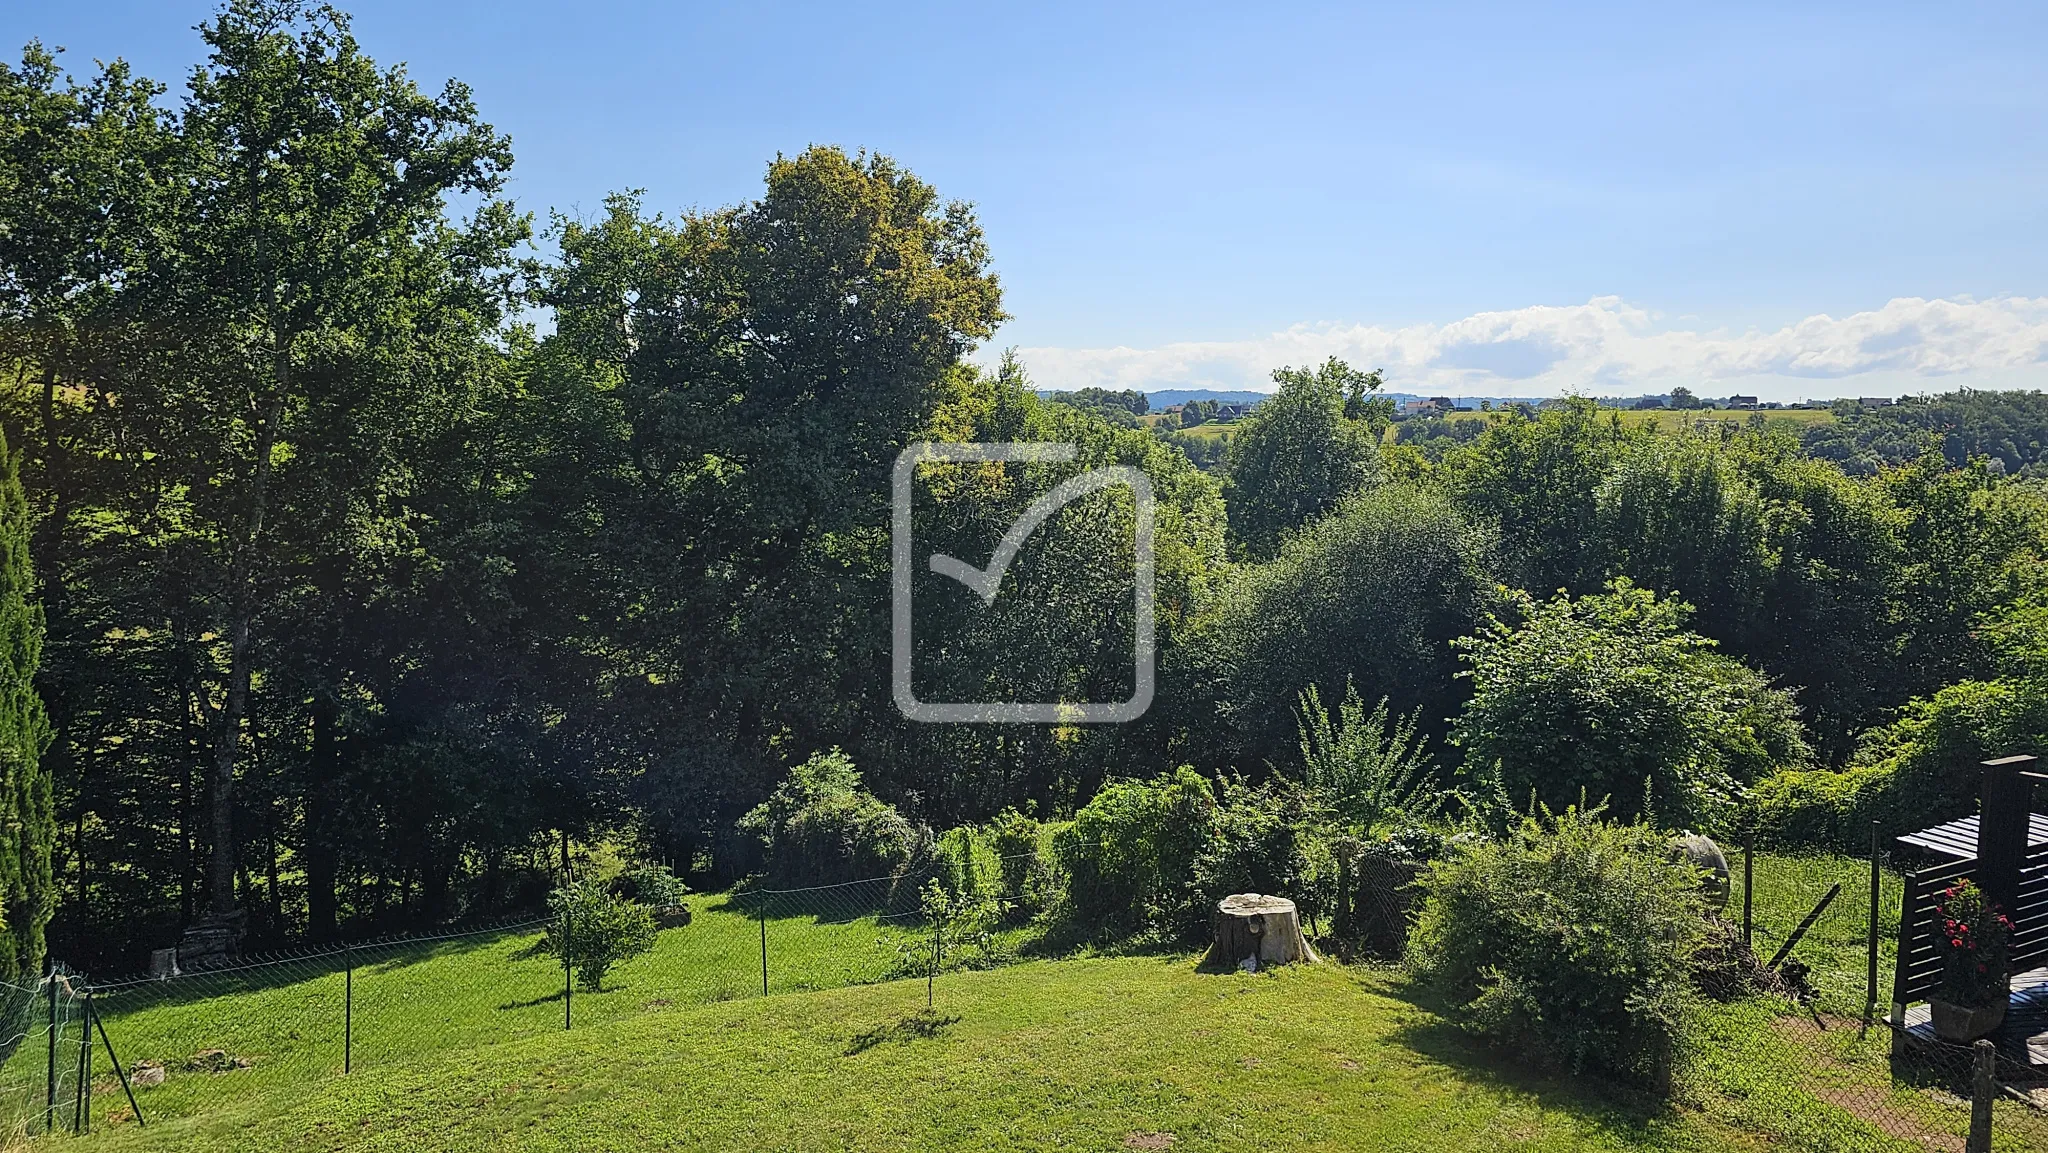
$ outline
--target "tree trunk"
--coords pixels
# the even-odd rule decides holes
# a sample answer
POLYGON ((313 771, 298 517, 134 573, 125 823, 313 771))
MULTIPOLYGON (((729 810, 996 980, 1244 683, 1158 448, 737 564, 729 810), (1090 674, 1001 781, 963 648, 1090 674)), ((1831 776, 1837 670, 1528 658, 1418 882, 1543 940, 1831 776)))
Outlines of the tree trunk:
POLYGON ((311 781, 305 799, 304 837, 309 936, 318 941, 334 940, 338 935, 337 866, 338 807, 335 796, 339 774, 334 705, 324 700, 315 704, 312 722, 311 781))
POLYGON ((1295 903, 1288 899, 1254 894, 1234 894, 1219 901, 1214 921, 1215 937, 1204 965, 1241 967, 1255 971, 1268 966, 1319 959, 1303 936, 1295 903))
POLYGON ((188 954, 198 962, 184 967, 203 967, 237 960, 244 918, 237 905, 235 886, 238 857, 234 826, 236 768, 252 678, 253 652, 253 623, 256 612, 255 565, 267 509, 267 488, 288 373, 288 342, 280 336, 275 356, 275 392, 261 411, 250 478, 249 504, 230 564, 229 664, 226 695, 211 772, 210 793, 212 842, 207 874, 208 911, 181 940, 181 965, 188 954))

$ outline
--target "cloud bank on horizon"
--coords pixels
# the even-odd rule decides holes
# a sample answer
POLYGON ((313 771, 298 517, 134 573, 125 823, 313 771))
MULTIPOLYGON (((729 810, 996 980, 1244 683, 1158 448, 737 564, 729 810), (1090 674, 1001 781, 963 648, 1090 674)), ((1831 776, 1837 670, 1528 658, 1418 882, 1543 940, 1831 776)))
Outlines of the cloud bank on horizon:
POLYGON ((1650 394, 1683 384, 1704 395, 1751 392, 1772 400, 1935 391, 1963 387, 2048 387, 2048 298, 2007 297, 1988 300, 1896 298, 1879 308, 1838 318, 1819 313, 1774 331, 1703 331, 1662 327, 1655 313, 1608 295, 1575 306, 1541 306, 1476 314, 1451 323, 1389 328, 1360 324, 1299 325, 1264 337, 1237 341, 1183 342, 1145 349, 1023 347, 1017 353, 1039 388, 1198 388, 1271 390, 1272 369, 1340 357, 1356 366, 1384 368, 1390 390, 1471 395, 1551 395, 1569 392, 1650 394))

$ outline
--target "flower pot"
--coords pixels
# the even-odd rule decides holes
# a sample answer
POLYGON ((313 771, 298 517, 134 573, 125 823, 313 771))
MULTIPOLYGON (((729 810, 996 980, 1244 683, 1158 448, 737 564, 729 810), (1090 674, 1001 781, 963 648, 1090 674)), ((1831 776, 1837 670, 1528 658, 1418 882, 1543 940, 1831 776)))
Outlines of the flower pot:
POLYGON ((1987 1006, 1971 1008, 1956 1005, 1937 999, 1930 1002, 1932 1024, 1937 1035, 1943 1040, 1959 1044, 1966 1044, 1987 1036, 1996 1030, 2005 1019, 2009 995, 2000 997, 1987 1006))

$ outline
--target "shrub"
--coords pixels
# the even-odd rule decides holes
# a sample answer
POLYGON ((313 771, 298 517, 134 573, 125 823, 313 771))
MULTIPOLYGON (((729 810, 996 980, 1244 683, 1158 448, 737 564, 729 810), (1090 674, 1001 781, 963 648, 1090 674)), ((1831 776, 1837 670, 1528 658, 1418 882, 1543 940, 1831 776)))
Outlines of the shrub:
POLYGON ((613 883, 614 891, 625 899, 656 908, 682 905, 689 892, 689 886, 665 866, 658 863, 644 863, 628 867, 613 883))
POLYGON ((1420 881, 1426 899, 1409 943, 1409 961, 1420 977, 1451 1004, 1461 1024, 1537 1063, 1557 1065, 1572 1073, 1595 1071, 1646 1087, 1668 1089, 1678 1046, 1691 957, 1704 938, 1705 912, 1695 871, 1668 858, 1667 838, 1644 824, 1612 824, 1574 809, 1527 820, 1504 841, 1467 844, 1430 868, 1420 881))
POLYGON ((1050 907, 1058 896, 1058 880, 1047 850, 1050 834, 1046 825, 1013 809, 1007 809, 990 822, 987 829, 990 848, 996 856, 1001 878, 1001 898, 1009 918, 1019 920, 1037 915, 1050 907))
POLYGON ((549 901, 553 919, 541 944, 542 951, 559 958, 566 955, 581 988, 594 992, 601 989, 604 976, 617 963, 651 950, 657 932, 651 911, 646 906, 619 897, 606 885, 593 880, 575 882, 554 891, 549 901))
POLYGON ((1864 765, 1838 770, 1823 768, 1784 769, 1758 782, 1750 792, 1758 835, 1765 843, 1838 848, 1847 851, 1868 843, 1870 820, 1877 819, 1891 826, 1898 823, 1897 816, 1887 822, 1881 814, 1892 808, 1889 802, 1895 775, 1888 767, 1864 765))
POLYGON ((1809 755, 1791 697, 1754 671, 1714 651, 1714 641, 1680 628, 1689 607, 1617 579, 1606 593, 1574 599, 1562 594, 1544 603, 1514 593, 1521 619, 1513 624, 1497 619, 1478 634, 1457 641, 1475 691, 1456 720, 1451 740, 1465 751, 1467 773, 1492 781, 1517 803, 1532 792, 1546 804, 1559 809, 1584 794, 1611 801, 1625 815, 1637 815, 1647 798, 1661 819, 1703 828, 1726 828, 1744 786, 1782 764, 1804 762, 1809 755))
POLYGON ((762 840, 769 874, 780 884, 816 885, 892 875, 910 859, 915 838, 911 825, 892 807, 865 791, 854 763, 836 747, 796 766, 768 799, 742 817, 739 826, 762 840))
POLYGON ((1354 683, 1347 678, 1345 694, 1334 721, 1313 684, 1304 691, 1296 708, 1305 783, 1338 821, 1369 834, 1385 824, 1411 825, 1439 817, 1452 795, 1436 784, 1433 764, 1416 733, 1420 710, 1404 719, 1390 718, 1386 697, 1368 713, 1354 683))
POLYGON ((927 829, 920 829, 909 858, 892 876, 886 907, 893 915, 916 911, 921 905, 923 891, 929 883, 937 883, 951 896, 999 904, 1002 898, 1002 874, 995 855, 986 838, 973 828, 962 826, 935 836, 927 829))
POLYGON ((1268 785, 1252 787, 1227 782, 1212 824, 1212 834, 1196 860, 1194 885, 1203 911, 1231 893, 1253 892, 1291 898, 1313 925, 1333 907, 1335 888, 1335 861, 1326 844, 1312 832, 1313 816, 1306 798, 1293 789, 1268 785))
POLYGON ((1982 783, 1976 762, 1999 755, 2048 752, 2048 680, 2025 676, 1953 684, 1907 703, 1894 721, 1866 734, 1852 764, 1844 770, 1785 770, 1761 781, 1752 792, 1760 831, 1779 842, 1823 845, 1854 852, 1867 848, 1870 822, 1877 820, 1888 837, 1974 813, 1982 783))
POLYGON ((1293 710, 1300 692, 1311 684, 1338 686, 1354 675, 1366 699, 1390 696, 1390 712, 1440 718, 1453 712, 1462 696, 1453 678, 1458 662, 1448 642, 1473 629, 1495 580, 1490 569, 1495 532, 1467 520, 1440 489, 1389 483, 1354 497, 1333 515, 1307 525, 1270 564, 1240 566, 1224 574, 1215 613, 1197 628, 1188 657, 1215 675, 1216 714, 1227 727, 1212 755, 1246 765, 1290 760, 1298 746, 1293 710))
POLYGON ((1068 881, 1060 916, 1070 930, 1087 939, 1110 940, 1146 933, 1170 935, 1194 928, 1194 863, 1209 838, 1216 802, 1210 783, 1191 768, 1185 766, 1149 781, 1119 781, 1108 784, 1052 839, 1055 858, 1068 881))

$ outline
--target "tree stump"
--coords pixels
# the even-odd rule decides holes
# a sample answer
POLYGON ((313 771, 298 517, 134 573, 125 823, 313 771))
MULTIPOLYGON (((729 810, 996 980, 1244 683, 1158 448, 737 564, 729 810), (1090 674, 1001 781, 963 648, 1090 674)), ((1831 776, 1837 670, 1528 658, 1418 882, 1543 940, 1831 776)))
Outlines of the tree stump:
POLYGON ((1239 967, 1254 970, 1272 965, 1318 960, 1302 933, 1296 904, 1289 899, 1256 894, 1234 894, 1219 901, 1214 921, 1214 941, 1204 964, 1239 967))

